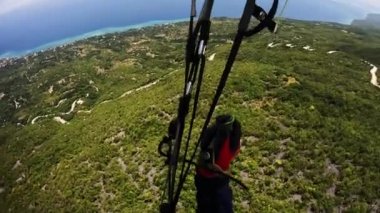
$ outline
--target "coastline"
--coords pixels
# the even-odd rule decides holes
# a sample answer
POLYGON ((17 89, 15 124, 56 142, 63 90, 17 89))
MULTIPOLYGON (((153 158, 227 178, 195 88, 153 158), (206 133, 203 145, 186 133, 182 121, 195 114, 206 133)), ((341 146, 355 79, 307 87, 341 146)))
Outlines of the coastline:
POLYGON ((42 51, 44 51, 55 48, 59 46, 70 44, 75 42, 93 37, 98 36, 114 33, 125 32, 129 30, 135 29, 139 29, 152 26, 159 25, 171 24, 185 21, 189 20, 186 18, 181 19, 167 20, 155 20, 147 22, 131 25, 120 27, 114 27, 104 28, 89 32, 74 36, 51 42, 45 44, 32 49, 20 51, 13 51, 4 53, 0 55, 0 60, 4 59, 19 58, 42 51))

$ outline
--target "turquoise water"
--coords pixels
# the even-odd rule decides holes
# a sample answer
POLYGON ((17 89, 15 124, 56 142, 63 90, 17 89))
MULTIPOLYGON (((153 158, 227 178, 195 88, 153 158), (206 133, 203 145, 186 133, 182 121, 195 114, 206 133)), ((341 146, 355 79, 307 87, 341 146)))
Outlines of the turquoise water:
POLYGON ((7 52, 1 55, 0 54, 0 58, 8 58, 23 57, 27 55, 32 54, 36 52, 42 51, 54 48, 60 46, 69 44, 74 42, 92 37, 97 36, 103 35, 111 33, 124 32, 133 29, 139 29, 144 27, 174 23, 179 22, 186 21, 189 19, 178 19, 176 20, 159 20, 151 21, 139 24, 126 26, 124 27, 114 27, 101 29, 86 33, 72 37, 67 38, 48 43, 32 49, 21 51, 17 51, 7 52))
MULTIPOLYGON (((135 28, 176 21, 150 21, 154 20, 176 20, 188 17, 191 0, 161 0, 157 1, 147 0, 114 0, 110 1, 98 0, 56 0, 52 1, 44 0, 11 1, 7 4, 2 4, 0 10, 0 58, 24 56, 31 53, 70 43, 77 40, 107 33, 118 32, 135 28), (25 4, 29 4, 16 10, 9 10, 14 6, 25 4), (43 2, 45 4, 37 4, 43 2)), ((296 19, 330 21, 345 23, 349 23, 352 18, 364 18, 364 12, 341 3, 337 3, 333 0, 319 1, 290 0, 283 16, 296 19)), ((246 0, 217 0, 212 15, 214 17, 240 17, 246 0)), ((268 9, 272 0, 255 0, 258 4, 268 9)), ((197 1, 198 14, 204 1, 197 1)), ((280 9, 286 0, 280 0, 280 9)))

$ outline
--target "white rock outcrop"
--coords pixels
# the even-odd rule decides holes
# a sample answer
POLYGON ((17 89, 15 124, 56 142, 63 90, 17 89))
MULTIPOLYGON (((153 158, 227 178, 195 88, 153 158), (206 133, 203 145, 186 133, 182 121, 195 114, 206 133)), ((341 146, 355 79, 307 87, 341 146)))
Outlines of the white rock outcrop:
POLYGON ((63 124, 67 124, 68 122, 62 118, 58 116, 56 117, 54 117, 53 120, 59 123, 63 124))
POLYGON ((21 104, 18 102, 16 101, 18 100, 14 100, 15 108, 16 109, 17 109, 21 108, 21 104))
POLYGON ((371 77, 371 84, 372 84, 377 87, 380 88, 380 86, 378 82, 378 79, 376 74, 378 70, 378 68, 376 66, 372 65, 373 66, 371 70, 370 69, 371 77))
POLYGON ((54 86, 52 84, 49 88, 48 92, 50 93, 48 94, 52 94, 54 90, 54 86))
POLYGON ((311 48, 311 46, 307 45, 308 46, 304 46, 303 49, 310 51, 314 51, 316 49, 311 48))
POLYGON ((216 53, 212 54, 209 58, 208 56, 208 61, 213 61, 215 57, 216 53))
POLYGON ((276 43, 272 42, 268 44, 267 47, 272 48, 273 48, 277 46, 281 45, 281 43, 274 44, 276 43))
POLYGON ((327 54, 333 54, 337 52, 339 52, 334 50, 332 51, 328 51, 327 54))

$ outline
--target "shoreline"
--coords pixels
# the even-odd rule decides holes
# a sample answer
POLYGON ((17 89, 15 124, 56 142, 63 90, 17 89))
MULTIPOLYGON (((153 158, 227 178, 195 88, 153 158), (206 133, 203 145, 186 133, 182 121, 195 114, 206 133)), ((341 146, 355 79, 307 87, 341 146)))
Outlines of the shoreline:
POLYGON ((167 20, 157 20, 136 24, 120 27, 112 27, 104 28, 89 32, 70 37, 47 43, 31 49, 20 51, 12 51, 4 53, 0 55, 0 60, 13 59, 21 58, 38 52, 45 51, 64 45, 71 44, 75 42, 97 36, 100 36, 108 34, 125 32, 129 30, 136 29, 140 29, 145 27, 149 27, 159 25, 163 25, 176 23, 185 21, 189 20, 186 18, 181 19, 167 20))
MULTIPOLYGON (((119 33, 134 29, 140 29, 145 27, 149 27, 158 25, 162 25, 171 24, 188 21, 189 20, 187 17, 185 18, 166 20, 155 20, 141 23, 118 27, 107 27, 69 37, 54 41, 52 41, 34 48, 20 51, 10 51, 0 54, 0 60, 6 60, 19 59, 31 55, 35 53, 47 51, 63 45, 68 45, 81 40, 87 39, 92 37, 105 35, 115 33, 119 33)), ((335 24, 343 26, 348 26, 347 24, 338 22, 331 22, 319 20, 302 20, 291 18, 284 18, 288 21, 293 21, 308 22, 318 24, 329 24, 327 25, 335 24)), ((226 18, 226 17, 213 17, 213 19, 226 18)), ((234 19, 239 17, 227 17, 234 19)))

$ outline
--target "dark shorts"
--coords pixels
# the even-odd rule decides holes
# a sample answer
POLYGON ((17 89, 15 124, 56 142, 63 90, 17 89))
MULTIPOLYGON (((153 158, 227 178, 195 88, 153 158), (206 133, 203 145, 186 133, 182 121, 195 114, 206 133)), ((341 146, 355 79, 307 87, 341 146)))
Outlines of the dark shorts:
POLYGON ((231 188, 229 186, 229 180, 224 178, 207 178, 196 175, 195 178, 195 183, 197 190, 196 198, 197 200, 197 213, 233 213, 233 206, 232 201, 233 197, 231 188))

